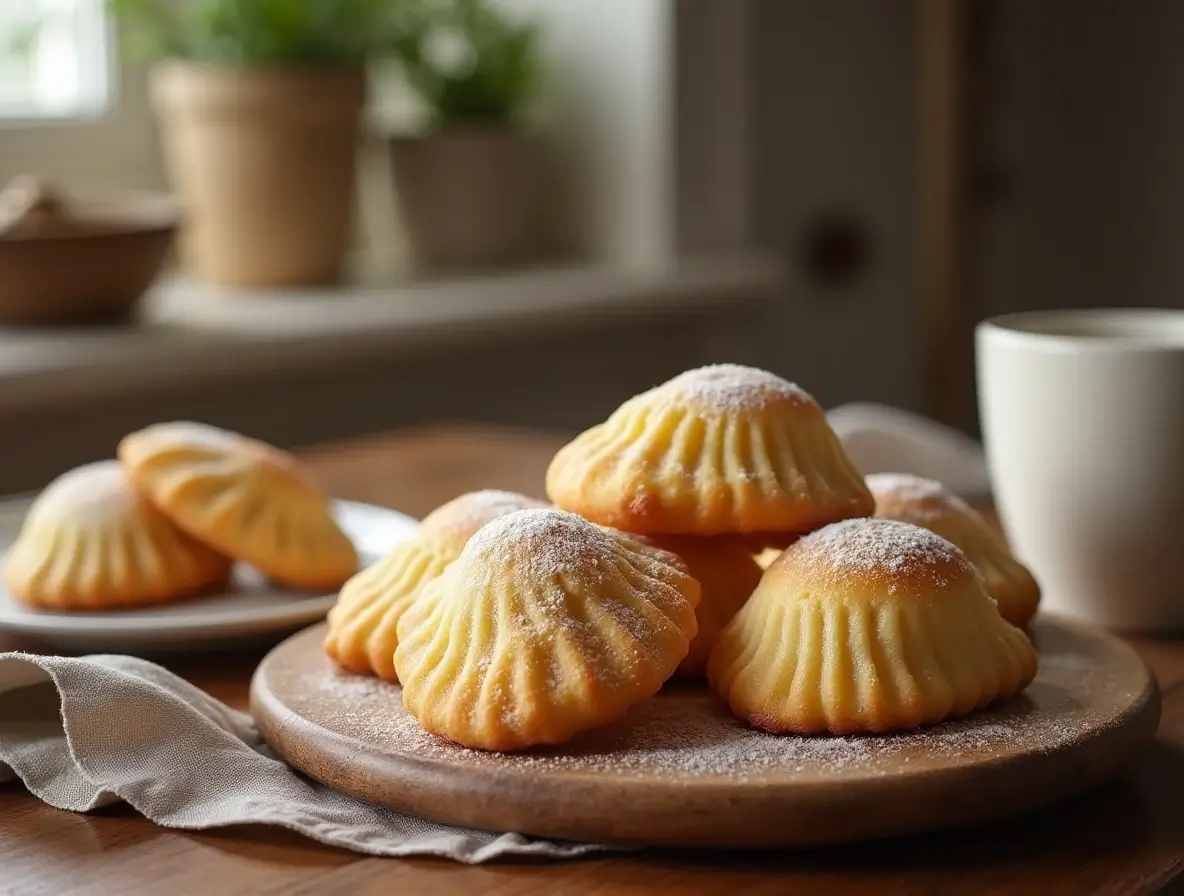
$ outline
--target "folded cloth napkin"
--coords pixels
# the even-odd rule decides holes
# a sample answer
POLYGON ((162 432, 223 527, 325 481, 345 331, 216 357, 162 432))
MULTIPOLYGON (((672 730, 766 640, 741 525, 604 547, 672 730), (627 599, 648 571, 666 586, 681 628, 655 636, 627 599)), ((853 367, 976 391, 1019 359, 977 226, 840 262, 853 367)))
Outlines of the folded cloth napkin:
MULTIPOLYGON (((49 657, 7 652, 0 655, 0 782, 18 776, 32 794, 55 807, 84 812, 122 800, 161 826, 193 830, 248 823, 277 824, 327 844, 369 854, 389 856, 434 855, 474 864, 501 856, 575 857, 609 849, 604 846, 557 842, 450 827, 379 808, 303 778, 271 754, 247 715, 232 709, 154 663, 126 656, 49 657)), ((892 408, 863 404, 845 406, 829 412, 831 422, 861 472, 909 472, 938 479, 970 499, 987 493, 987 479, 981 451, 973 441, 934 422, 892 408)))
POLYGON ((123 800, 153 822, 166 827, 194 830, 253 823, 281 826, 333 846, 380 856, 436 855, 472 864, 503 856, 575 857, 609 849, 602 846, 556 842, 452 827, 393 812, 353 798, 302 777, 269 753, 249 718, 153 663, 127 656, 99 655, 73 658, 4 653, 0 655, 0 782, 18 777, 32 794, 54 807, 82 812, 123 800))
POLYGON ((988 472, 982 448, 977 442, 959 431, 930 419, 904 410, 872 403, 851 403, 827 411, 828 421, 844 445, 846 452, 858 470, 866 475, 874 473, 907 473, 937 480, 968 501, 974 502, 988 499, 990 490, 988 472))

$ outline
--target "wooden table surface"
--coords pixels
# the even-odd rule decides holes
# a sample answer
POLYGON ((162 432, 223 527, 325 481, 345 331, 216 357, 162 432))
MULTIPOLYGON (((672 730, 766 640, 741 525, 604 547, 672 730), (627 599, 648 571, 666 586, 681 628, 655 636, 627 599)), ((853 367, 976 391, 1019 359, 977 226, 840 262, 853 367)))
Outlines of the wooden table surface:
MULTIPOLYGON (((119 806, 83 815, 48 808, 14 784, 0 785, 0 893, 239 894, 375 893, 507 894, 696 893, 1027 893, 1054 894, 1184 892, 1184 644, 1140 640, 1136 644, 1158 674, 1163 692, 1163 719, 1157 741, 1127 774, 1096 791, 1028 816, 966 831, 850 847, 775 852, 666 851, 557 863, 504 861, 474 868, 436 859, 397 860, 369 858, 323 847, 296 836, 257 827, 194 834, 161 829, 119 806)), ((560 440, 539 434, 456 427, 408 432, 310 452, 307 456, 327 487, 339 496, 395 507, 419 517, 457 493, 481 487, 501 487, 541 496, 543 470, 560 440)), ((249 676, 263 651, 164 662, 226 702, 245 709, 249 676)), ((0 650, 29 646, 0 638, 0 650)))

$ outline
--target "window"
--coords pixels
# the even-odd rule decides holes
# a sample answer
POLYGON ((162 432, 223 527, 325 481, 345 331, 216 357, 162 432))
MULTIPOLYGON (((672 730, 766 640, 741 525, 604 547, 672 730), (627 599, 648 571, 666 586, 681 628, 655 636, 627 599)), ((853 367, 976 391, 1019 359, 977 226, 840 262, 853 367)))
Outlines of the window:
POLYGON ((102 0, 0 0, 0 119, 32 120, 84 118, 98 116, 109 106, 113 89, 110 31, 102 0))

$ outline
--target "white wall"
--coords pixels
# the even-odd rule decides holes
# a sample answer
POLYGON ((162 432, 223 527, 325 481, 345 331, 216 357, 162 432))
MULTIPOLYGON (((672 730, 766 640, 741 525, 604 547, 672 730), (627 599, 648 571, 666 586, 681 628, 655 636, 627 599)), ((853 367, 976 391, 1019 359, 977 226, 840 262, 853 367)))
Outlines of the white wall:
POLYGON ((673 254, 675 237, 670 212, 673 203, 674 175, 672 164, 673 87, 672 36, 676 2, 667 0, 504 0, 504 6, 538 17, 544 28, 547 78, 538 117, 554 144, 560 161, 560 222, 575 253, 634 267, 661 264, 673 254))
POLYGON ((165 182, 154 122, 148 108, 147 89, 142 72, 128 69, 122 75, 116 105, 98 120, 73 123, 21 124, 10 125, 0 120, 0 187, 19 174, 32 174, 77 188, 94 189, 161 189, 165 182))

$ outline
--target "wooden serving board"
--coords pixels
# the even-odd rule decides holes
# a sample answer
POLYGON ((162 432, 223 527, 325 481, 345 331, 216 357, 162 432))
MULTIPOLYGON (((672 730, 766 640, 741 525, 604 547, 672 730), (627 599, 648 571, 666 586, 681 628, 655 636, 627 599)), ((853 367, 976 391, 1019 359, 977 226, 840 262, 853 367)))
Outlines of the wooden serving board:
POLYGON ((252 683, 251 707, 263 737, 291 766, 332 787, 402 812, 466 827, 604 843, 685 846, 792 846, 853 841, 971 824, 1031 809, 1093 786, 1120 770, 1136 750, 1153 738, 1159 719, 1159 695, 1153 675, 1134 651, 1117 639, 1064 623, 1041 620, 1033 629, 1041 660, 1040 675, 1024 694, 983 713, 910 734, 843 738, 777 736, 760 733, 735 720, 722 702, 701 686, 673 686, 611 726, 584 734, 562 747, 510 756, 472 751, 427 735, 403 708, 399 687, 338 671, 322 652, 323 624, 305 630, 276 647, 259 666, 252 683))

